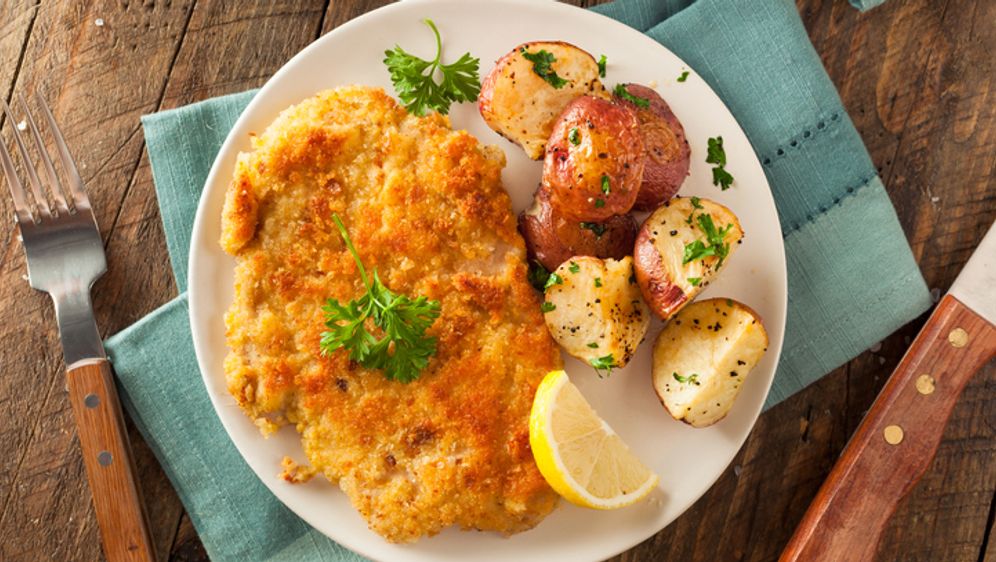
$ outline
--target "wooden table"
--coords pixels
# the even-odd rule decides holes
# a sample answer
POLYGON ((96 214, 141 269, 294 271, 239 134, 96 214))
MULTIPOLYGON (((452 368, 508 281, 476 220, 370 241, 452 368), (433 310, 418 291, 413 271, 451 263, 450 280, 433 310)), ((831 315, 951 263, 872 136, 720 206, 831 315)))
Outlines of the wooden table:
MULTIPOLYGON (((385 0, 289 0, 250 2, 198 0, 71 0, 63 1, 5 0, 0 3, 0 95, 40 90, 55 107, 87 182, 107 249, 110 271, 95 288, 97 322, 109 336, 176 296, 138 116, 261 85, 288 59, 320 35, 385 0)), ((797 0, 805 25, 878 167, 929 286, 944 293, 996 214, 996 2, 989 0, 895 0, 863 16, 842 0, 797 0)), ((774 560, 852 432, 923 321, 923 317, 762 416, 744 447, 714 487, 680 519, 618 560, 774 560)), ((62 362, 50 300, 24 283, 24 257, 11 222, 0 231, 0 353, 3 363, 0 388, 0 478, 0 560, 97 560, 103 556, 65 390, 62 362)), ((991 540, 996 512, 996 371, 992 363, 973 380, 953 414, 934 465, 895 516, 880 548, 881 560, 996 561, 996 539, 991 540)), ((199 560, 207 558, 187 515, 149 449, 132 427, 138 465, 162 560, 199 560)), ((11 217, 10 198, 0 194, 0 216, 11 217)))

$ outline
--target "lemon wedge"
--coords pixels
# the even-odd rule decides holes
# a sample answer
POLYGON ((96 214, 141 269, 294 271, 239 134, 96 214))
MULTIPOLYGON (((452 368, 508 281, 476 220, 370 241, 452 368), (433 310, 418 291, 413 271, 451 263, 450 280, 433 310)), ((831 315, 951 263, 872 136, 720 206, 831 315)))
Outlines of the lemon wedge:
POLYGON ((548 373, 537 389, 530 416, 530 444, 539 470, 551 487, 570 502, 585 507, 606 510, 627 506, 647 496, 658 485, 658 476, 647 468, 628 448, 619 436, 600 418, 569 379, 563 370, 548 373))

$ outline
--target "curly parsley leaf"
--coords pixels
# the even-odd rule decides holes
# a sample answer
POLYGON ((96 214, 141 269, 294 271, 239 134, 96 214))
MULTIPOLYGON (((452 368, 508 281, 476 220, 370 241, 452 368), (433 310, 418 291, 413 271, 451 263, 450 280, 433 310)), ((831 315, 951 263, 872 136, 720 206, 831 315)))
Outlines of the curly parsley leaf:
POLYGON ((415 298, 394 293, 382 283, 376 270, 369 276, 340 218, 333 214, 333 219, 357 265, 366 291, 359 299, 355 299, 344 305, 336 299, 328 299, 322 309, 325 313, 327 330, 321 334, 320 351, 325 356, 343 347, 349 351, 349 358, 366 368, 382 370, 387 379, 408 383, 418 378, 432 356, 436 353, 437 339, 426 335, 428 329, 440 314, 440 303, 422 296, 415 298), (380 337, 370 332, 367 325, 368 318, 384 334, 380 337))
POLYGON ((732 185, 734 178, 725 168, 727 160, 722 137, 719 136, 714 138, 709 138, 707 142, 707 155, 706 162, 710 164, 714 164, 713 173, 713 185, 720 186, 721 190, 725 191, 732 185))
POLYGON ((543 50, 533 53, 528 52, 524 46, 520 51, 525 59, 533 63, 533 71, 556 89, 560 89, 570 82, 562 78, 554 71, 551 65, 558 59, 549 51, 543 50))
POLYGON ((447 114, 452 103, 456 102, 476 100, 480 90, 480 81, 478 73, 479 60, 466 53, 455 62, 447 65, 441 63, 441 37, 435 25, 429 18, 423 22, 430 27, 436 38, 436 56, 434 60, 428 61, 406 52, 397 44, 393 50, 385 51, 386 57, 383 62, 387 67, 396 92, 400 100, 412 114, 423 115, 429 110, 434 110, 442 114, 447 114), (435 74, 438 69, 442 77, 441 83, 436 81, 435 74))
POLYGON ((624 84, 617 84, 613 91, 614 95, 641 108, 647 108, 651 105, 648 99, 636 96, 632 94, 626 89, 624 84))

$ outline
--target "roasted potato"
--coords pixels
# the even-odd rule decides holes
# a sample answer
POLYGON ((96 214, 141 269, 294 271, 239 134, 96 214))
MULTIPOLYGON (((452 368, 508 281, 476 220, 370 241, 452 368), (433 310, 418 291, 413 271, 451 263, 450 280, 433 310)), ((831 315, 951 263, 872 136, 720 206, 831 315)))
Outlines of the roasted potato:
POLYGON ((690 162, 690 148, 682 125, 669 106, 654 89, 638 84, 625 84, 624 89, 632 96, 639 99, 647 100, 647 107, 641 107, 632 101, 616 96, 616 100, 633 108, 639 120, 641 133, 644 144, 644 157, 645 163, 642 179, 634 209, 641 211, 653 211, 663 203, 676 195, 689 172, 690 162))
POLYGON ((677 197, 666 202, 646 219, 638 233, 634 248, 634 258, 636 275, 641 291, 652 311, 666 321, 707 286, 736 249, 743 235, 738 219, 728 208, 707 199, 677 197))
POLYGON ((726 416, 739 393, 745 378, 759 361, 767 349, 768 339, 766 331, 758 315, 746 305, 729 299, 715 298, 693 303, 680 312, 665 326, 654 344, 652 374, 654 388, 662 404, 672 417, 696 427, 710 426, 726 416))
POLYGON ((603 97, 610 97, 599 79, 598 64, 592 55, 573 45, 563 42, 530 42, 518 46, 498 60, 490 73, 483 80, 478 100, 479 111, 487 124, 500 135, 521 146, 531 159, 540 160, 556 119, 571 100, 585 94, 603 97), (557 75, 540 76, 543 66, 526 59, 526 55, 538 55, 543 51, 554 57, 548 68, 557 75), (562 84, 558 89, 551 81, 562 84), (566 82, 558 82, 557 78, 566 82))
POLYGON ((637 223, 630 214, 614 216, 601 223, 576 221, 565 217, 554 209, 549 202, 549 191, 542 187, 537 192, 532 206, 520 214, 518 224, 520 232, 524 237, 530 258, 537 261, 550 271, 554 270, 562 263, 573 256, 587 256, 620 259, 632 253, 637 230, 637 223))
POLYGON ((566 261, 552 273, 548 282, 543 307, 546 324, 553 338, 570 354, 590 364, 598 370, 622 367, 631 359, 649 326, 650 313, 633 280, 633 262, 630 256, 618 260, 579 256, 566 261))
POLYGON ((584 96, 573 100, 558 118, 547 144, 542 177, 542 184, 550 189, 551 203, 560 213, 580 221, 600 221, 630 211, 637 197, 644 168, 643 142, 636 113, 628 106, 599 98, 584 96))

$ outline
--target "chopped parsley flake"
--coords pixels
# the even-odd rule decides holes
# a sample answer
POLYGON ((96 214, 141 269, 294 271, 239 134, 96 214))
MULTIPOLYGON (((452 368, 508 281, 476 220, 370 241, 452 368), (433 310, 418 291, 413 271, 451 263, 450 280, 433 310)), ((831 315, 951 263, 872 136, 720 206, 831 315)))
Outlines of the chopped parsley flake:
POLYGON ((607 59, 606 55, 602 54, 597 62, 600 77, 603 78, 606 76, 606 69, 607 59))
POLYGON ((724 241, 726 235, 733 227, 732 223, 720 230, 716 227, 710 214, 700 214, 695 218, 706 237, 706 244, 701 239, 685 245, 682 265, 711 256, 718 257, 717 271, 729 253, 730 245, 724 241))
POLYGON ((569 132, 568 138, 571 143, 576 146, 581 142, 579 129, 576 127, 572 127, 569 132))
POLYGON ((594 368, 599 377, 602 377, 604 372, 604 376, 609 376, 612 370, 615 366, 613 355, 611 354, 605 356, 589 360, 590 365, 594 368))
POLYGON ((610 179, 607 174, 603 174, 601 178, 601 189, 604 194, 610 194, 610 179))
POLYGON ((604 234, 607 228, 604 224, 592 222, 581 222, 579 226, 583 229, 590 230, 599 238, 604 234))
POLYGON ((556 309, 556 305, 550 302, 544 301, 541 305, 540 309, 544 314, 552 311, 556 309))
POLYGON ((624 84, 617 84, 614 89, 613 92, 616 96, 641 108, 647 108, 651 105, 648 99, 636 96, 627 91, 624 84))
POLYGON ((727 160, 722 137, 708 138, 706 162, 715 166, 712 170, 713 176, 713 185, 719 186, 723 192, 730 187, 734 180, 733 176, 725 169, 727 160))
POLYGON ((673 378, 677 381, 681 383, 689 383, 698 385, 698 375, 694 374, 687 376, 683 376, 673 371, 673 378))
POLYGON ((535 53, 527 52, 525 48, 521 48, 521 52, 524 58, 533 63, 533 71, 556 89, 560 89, 570 82, 562 78, 552 69, 552 63, 557 60, 553 54, 545 50, 541 50, 535 53))
POLYGON ((544 291, 555 285, 564 283, 562 279, 557 273, 550 273, 544 286, 544 291))
POLYGON ((571 273, 575 273, 579 272, 580 268, 580 267, 576 262, 572 261, 573 262, 570 262, 569 268, 568 268, 571 273))

